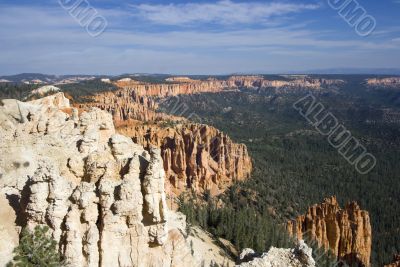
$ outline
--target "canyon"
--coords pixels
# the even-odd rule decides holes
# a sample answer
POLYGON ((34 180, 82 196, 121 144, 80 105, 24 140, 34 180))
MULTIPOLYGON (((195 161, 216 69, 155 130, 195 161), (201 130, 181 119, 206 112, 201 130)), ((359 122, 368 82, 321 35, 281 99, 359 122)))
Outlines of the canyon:
MULTIPOLYGON (((6 265, 13 258, 13 250, 19 243, 19 235, 24 227, 31 230, 38 226, 48 226, 64 263, 71 267, 110 266, 120 267, 131 266, 139 267, 156 266, 234 266, 234 260, 218 246, 212 236, 198 227, 188 226, 183 214, 168 209, 166 201, 165 174, 160 149, 152 145, 150 141, 143 147, 128 137, 116 133, 111 114, 96 108, 82 111, 70 106, 69 100, 61 93, 33 101, 2 100, 0 107, 0 153, 9 156, 0 158, 0 235, 0 266, 6 265)), ((237 266, 287 266, 291 267, 306 266, 315 267, 311 249, 301 241, 294 249, 272 248, 260 257, 252 253, 251 258, 244 261, 237 266)))
POLYGON ((220 92, 226 90, 237 90, 241 88, 249 89, 274 88, 278 88, 289 87, 294 89, 298 88, 321 89, 335 85, 340 85, 344 83, 344 80, 332 79, 318 79, 305 76, 284 80, 268 80, 261 76, 253 76, 248 75, 244 76, 230 76, 229 78, 225 79, 208 78, 204 80, 196 80, 186 77, 174 77, 166 79, 166 83, 155 83, 153 84, 134 80, 130 78, 121 79, 113 82, 116 86, 130 91, 142 96, 170 97, 182 94, 193 94, 209 92, 220 92))
MULTIPOLYGON (((249 89, 271 87, 277 88, 286 87, 298 88, 303 87, 317 89, 334 84, 340 84, 344 81, 338 80, 314 79, 305 77, 288 81, 273 81, 267 80, 260 76, 232 76, 225 80, 210 78, 203 80, 196 80, 186 77, 175 77, 167 78, 165 83, 153 83, 143 82, 127 78, 120 79, 116 81, 103 80, 107 83, 112 83, 120 88, 116 91, 96 94, 86 103, 75 105, 80 109, 96 107, 111 113, 118 132, 125 134, 145 146, 154 145, 160 148, 164 163, 164 168, 167 174, 167 182, 170 194, 177 195, 189 189, 193 189, 197 192, 204 192, 209 190, 213 195, 218 194, 234 182, 246 179, 250 175, 252 168, 252 163, 245 145, 235 143, 226 135, 214 128, 209 126, 190 122, 185 118, 164 113, 157 111, 159 99, 170 97, 177 97, 176 109, 168 113, 185 112, 190 112, 190 108, 180 106, 179 95, 186 95, 210 92, 215 93, 227 90, 237 90, 244 87, 249 89)), ((196 114, 191 114, 187 117, 197 118, 196 114)))
POLYGON ((361 210, 359 206, 355 201, 347 204, 344 209, 341 209, 335 197, 331 197, 324 200, 322 204, 311 206, 306 213, 287 223, 287 229, 290 235, 300 240, 307 239, 316 242, 317 245, 327 251, 329 250, 337 257, 338 261, 343 261, 350 265, 354 264, 357 266, 370 266, 370 262, 372 241, 372 233, 369 215, 367 211, 361 210))

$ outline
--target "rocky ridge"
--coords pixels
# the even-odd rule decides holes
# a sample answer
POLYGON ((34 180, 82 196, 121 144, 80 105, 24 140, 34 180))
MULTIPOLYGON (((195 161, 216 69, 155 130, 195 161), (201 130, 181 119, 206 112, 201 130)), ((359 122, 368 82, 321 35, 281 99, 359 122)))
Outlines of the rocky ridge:
POLYGON ((18 234, 23 226, 32 229, 37 225, 49 225, 53 238, 59 243, 59 250, 70 266, 199 266, 205 257, 192 251, 184 233, 187 224, 177 227, 174 221, 177 216, 167 208, 164 186, 165 173, 163 169, 163 162, 158 148, 150 147, 148 151, 125 136, 116 134, 111 115, 99 109, 93 108, 81 114, 75 109, 69 106, 69 102, 62 93, 30 102, 24 103, 13 100, 3 100, 0 109, 0 154, 9 156, 0 158, 0 193, 1 209, 0 230, 2 237, 0 248, 10 248, 1 251, 0 265, 6 264, 11 258, 12 248, 18 244, 18 234))
POLYGON ((286 249, 271 247, 269 251, 265 253, 260 256, 255 253, 250 249, 246 249, 241 253, 240 258, 241 263, 235 267, 238 267, 300 267, 316 267, 316 264, 313 258, 312 253, 312 249, 307 246, 304 241, 300 241, 294 249, 286 249))
POLYGON ((151 84, 137 81, 130 79, 122 79, 114 82, 115 85, 121 88, 134 92, 140 96, 145 96, 168 97, 184 94, 193 94, 209 92, 220 92, 224 90, 244 88, 250 89, 273 88, 281 88, 285 87, 298 88, 321 89, 334 85, 340 85, 344 83, 344 80, 326 79, 319 79, 307 77, 285 80, 268 80, 261 76, 232 76, 225 80, 220 80, 213 78, 209 78, 206 80, 193 80, 187 77, 174 77, 166 79, 167 83, 151 84))
POLYGON ((399 88, 400 86, 400 77, 392 77, 388 78, 379 78, 367 79, 366 82, 368 86, 374 86, 392 88, 399 88))
POLYGON ((294 220, 287 223, 287 227, 289 234, 300 240, 305 238, 309 238, 316 241, 318 246, 330 251, 337 256, 338 261, 344 261, 350 265, 355 264, 358 266, 370 266, 370 261, 372 241, 372 236, 370 220, 368 212, 361 210, 357 203, 353 202, 346 205, 345 209, 341 209, 335 197, 331 197, 324 200, 322 204, 313 206, 309 208, 306 214, 298 217, 294 220))

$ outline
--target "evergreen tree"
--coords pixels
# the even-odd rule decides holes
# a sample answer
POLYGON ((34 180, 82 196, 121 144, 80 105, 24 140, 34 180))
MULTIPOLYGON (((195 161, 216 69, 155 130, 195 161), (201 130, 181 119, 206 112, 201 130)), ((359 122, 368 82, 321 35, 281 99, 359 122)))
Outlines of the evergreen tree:
POLYGON ((57 267, 62 266, 57 248, 57 242, 50 237, 48 232, 50 228, 47 226, 36 226, 32 234, 28 229, 24 228, 22 232, 20 242, 18 247, 14 251, 15 255, 12 262, 11 262, 6 266, 11 267, 57 267))

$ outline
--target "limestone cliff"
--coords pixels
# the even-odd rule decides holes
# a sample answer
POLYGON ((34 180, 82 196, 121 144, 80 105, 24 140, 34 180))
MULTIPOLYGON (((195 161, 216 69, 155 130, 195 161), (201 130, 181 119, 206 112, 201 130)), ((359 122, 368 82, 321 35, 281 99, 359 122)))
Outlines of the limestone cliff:
POLYGON ((372 235, 371 230, 370 220, 368 212, 361 210, 357 203, 353 202, 346 205, 344 209, 340 208, 335 197, 327 198, 322 204, 310 207, 305 215, 300 216, 294 220, 288 222, 287 227, 290 234, 300 240, 304 238, 310 238, 316 241, 320 247, 331 250, 338 258, 338 260, 342 260, 350 264, 356 264, 359 266, 370 266, 371 244, 372 235))
POLYGON ((212 194, 217 194, 223 191, 235 181, 246 179, 250 175, 252 168, 252 164, 245 145, 234 143, 228 136, 216 129, 206 125, 187 123, 178 123, 172 127, 162 127, 158 125, 144 125, 138 122, 137 125, 127 125, 118 129, 120 133, 132 137, 134 141, 146 147, 156 146, 161 148, 161 153, 164 163, 164 168, 170 187, 169 191, 177 195, 189 188, 193 189, 200 193, 206 190, 210 190, 212 194))
POLYGON ((81 114, 75 109, 71 108, 68 101, 61 92, 53 96, 31 102, 24 103, 13 100, 3 100, 0 109, 0 155, 0 197, 1 209, 0 230, 2 237, 0 248, 5 246, 4 242, 8 242, 8 248, 1 251, 0 265, 10 261, 12 249, 18 242, 17 238, 22 226, 31 229, 37 225, 48 225, 51 229, 52 237, 59 243, 59 250, 69 265, 74 267, 89 266, 200 266, 205 257, 191 250, 185 231, 184 217, 179 218, 181 227, 174 225, 175 212, 168 212, 165 195, 163 162, 158 148, 150 147, 148 151, 127 137, 116 134, 111 115, 95 108, 81 114))

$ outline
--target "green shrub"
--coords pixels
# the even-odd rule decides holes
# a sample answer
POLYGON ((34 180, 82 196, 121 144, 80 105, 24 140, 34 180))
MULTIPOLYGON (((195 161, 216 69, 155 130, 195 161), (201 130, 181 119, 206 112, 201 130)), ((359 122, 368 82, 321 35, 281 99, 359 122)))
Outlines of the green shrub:
POLYGON ((11 267, 31 267, 35 266, 46 267, 58 267, 62 265, 58 251, 57 246, 57 242, 51 238, 48 232, 50 227, 46 226, 36 226, 32 234, 26 227, 22 231, 19 245, 14 251, 14 257, 12 262, 11 262, 6 266, 11 267))

